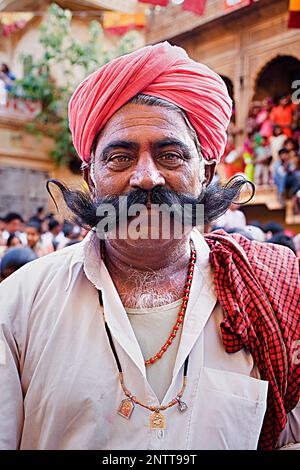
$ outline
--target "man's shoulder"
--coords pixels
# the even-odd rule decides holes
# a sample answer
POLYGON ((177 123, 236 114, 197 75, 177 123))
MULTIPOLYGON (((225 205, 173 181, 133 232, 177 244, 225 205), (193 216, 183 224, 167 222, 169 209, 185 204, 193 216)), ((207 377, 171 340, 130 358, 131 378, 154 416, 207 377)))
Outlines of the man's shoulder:
POLYGON ((297 258, 290 248, 276 244, 251 240, 238 233, 229 234, 222 230, 218 230, 207 235, 206 238, 211 243, 224 243, 230 251, 230 244, 233 252, 237 248, 245 255, 253 268, 259 271, 264 271, 268 270, 273 276, 277 275, 281 276, 286 274, 299 276, 299 264, 297 258))
POLYGON ((248 265, 252 274, 263 288, 269 297, 269 300, 274 298, 278 304, 282 305, 288 298, 294 298, 295 307, 299 299, 300 290, 299 269, 299 262, 297 258, 290 248, 283 246, 271 243, 252 241, 237 233, 228 235, 224 230, 220 230, 206 236, 211 248, 217 247, 218 242, 226 252, 231 252, 233 257, 237 260, 236 255, 243 259, 247 260, 247 264, 237 262, 236 266, 243 270, 248 265))

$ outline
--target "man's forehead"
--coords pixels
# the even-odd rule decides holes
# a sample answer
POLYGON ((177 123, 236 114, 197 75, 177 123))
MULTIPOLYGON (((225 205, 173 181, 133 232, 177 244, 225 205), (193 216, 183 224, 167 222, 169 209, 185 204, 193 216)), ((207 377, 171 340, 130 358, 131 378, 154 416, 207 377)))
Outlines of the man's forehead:
POLYGON ((179 140, 188 145, 192 145, 193 143, 189 130, 182 116, 176 111, 157 106, 140 105, 132 104, 128 104, 112 116, 101 132, 98 140, 97 147, 102 147, 115 140, 128 140, 138 142, 145 140, 150 140, 175 139, 179 140))

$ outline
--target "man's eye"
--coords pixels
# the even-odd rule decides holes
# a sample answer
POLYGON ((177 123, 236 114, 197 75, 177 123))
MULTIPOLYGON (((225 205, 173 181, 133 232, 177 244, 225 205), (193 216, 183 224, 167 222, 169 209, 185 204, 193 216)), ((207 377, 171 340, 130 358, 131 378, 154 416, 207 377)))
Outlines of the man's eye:
POLYGON ((119 155, 111 157, 109 161, 120 162, 126 162, 131 160, 130 157, 129 157, 125 155, 119 155))
POLYGON ((117 155, 110 157, 107 162, 108 164, 117 165, 127 165, 131 163, 132 159, 132 158, 126 155, 117 155))
POLYGON ((179 154, 173 153, 167 153, 159 156, 159 160, 160 160, 167 163, 178 163, 182 158, 179 154))

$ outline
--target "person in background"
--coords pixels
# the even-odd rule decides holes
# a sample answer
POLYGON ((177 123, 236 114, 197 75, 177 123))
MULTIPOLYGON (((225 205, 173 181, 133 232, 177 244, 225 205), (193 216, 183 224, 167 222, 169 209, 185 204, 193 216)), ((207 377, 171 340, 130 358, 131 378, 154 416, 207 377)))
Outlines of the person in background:
POLYGON ((253 134, 258 131, 259 127, 257 123, 257 117, 261 109, 261 104, 257 101, 255 101, 251 103, 247 120, 246 129, 246 133, 249 134, 249 133, 253 134))
POLYGON ((295 192, 292 197, 292 206, 293 212, 295 215, 299 215, 300 213, 300 183, 299 185, 299 189, 295 191, 295 192))
POLYGON ((246 218, 243 212, 239 210, 240 205, 233 203, 225 213, 214 221, 214 225, 221 227, 223 227, 226 229, 244 229, 246 226, 246 218))
POLYGON ((56 219, 52 218, 49 220, 48 227, 48 231, 42 235, 42 239, 44 246, 52 245, 52 246, 55 252, 56 251, 60 241, 62 240, 58 240, 59 235, 61 239, 61 233, 63 236, 62 227, 61 225, 56 219))
POLYGON ((28 247, 16 247, 8 250, 3 257, 1 261, 0 268, 0 280, 2 281, 8 277, 20 268, 26 264, 36 259, 37 259, 37 255, 28 247))
POLYGON ((300 262, 300 233, 296 235, 295 236, 293 239, 294 244, 296 249, 297 255, 297 256, 299 259, 300 262))
POLYGON ((288 247, 289 248, 293 251, 296 256, 297 252, 296 254, 296 248, 292 238, 287 235, 283 232, 279 233, 277 233, 273 235, 270 239, 267 240, 267 243, 272 243, 277 244, 288 247))
POLYGON ((271 150, 269 143, 268 138, 264 136, 261 136, 261 140, 260 144, 255 147, 254 170, 254 180, 257 185, 268 185, 269 181, 269 167, 272 159, 272 155, 271 150))
POLYGON ((284 143, 286 139, 286 135, 283 132, 281 127, 279 126, 275 126, 273 130, 273 134, 270 138, 269 140, 271 149, 272 159, 271 165, 270 168, 272 175, 273 171, 275 162, 279 160, 279 150, 284 147, 284 143))
POLYGON ((298 164, 299 152, 298 154, 299 149, 298 144, 293 138, 287 138, 284 143, 284 147, 288 150, 289 154, 289 160, 291 164, 291 169, 294 170, 295 166, 296 168, 298 164))
POLYGON ((12 90, 13 84, 16 79, 15 75, 12 73, 7 64, 3 63, 2 62, 0 69, 0 79, 5 83, 5 87, 8 92, 12 90))
POLYGON ((265 232, 266 236, 266 241, 276 234, 281 233, 284 231, 284 227, 280 224, 276 222, 269 222, 263 226, 263 231, 265 232))
POLYGON ((6 225, 3 217, 0 217, 0 246, 6 244, 6 242, 3 237, 3 233, 5 229, 5 225, 6 225))
POLYGON ((7 94, 6 85, 3 79, 1 77, 0 79, 0 106, 5 107, 7 103, 7 94))
POLYGON ((4 219, 1 216, 0 219, 0 260, 4 254, 6 250, 6 243, 8 241, 3 238, 3 233, 5 225, 4 219))
POLYGON ((249 133, 247 136, 246 140, 244 141, 243 150, 243 157, 245 166, 244 171, 245 176, 249 181, 254 182, 254 134, 249 133))
POLYGON ((19 213, 13 212, 8 212, 4 218, 5 227, 3 231, 2 236, 5 242, 5 244, 7 240, 11 234, 16 234, 24 245, 26 244, 26 238, 22 232, 22 224, 24 223, 23 219, 19 213))
POLYGON ((244 230, 245 232, 250 234, 252 237, 252 239, 261 242, 265 242, 265 234, 262 229, 254 225, 247 225, 244 230))
POLYGON ((272 109, 273 105, 273 101, 272 98, 268 97, 263 100, 261 109, 258 113, 256 117, 256 122, 258 129, 259 134, 262 136, 269 138, 271 137, 273 132, 273 128, 270 117, 270 113, 272 109))
POLYGON ((26 226, 25 231, 27 239, 27 244, 38 257, 40 257, 50 253, 54 251, 54 248, 49 243, 46 247, 44 244, 41 237, 42 231, 40 222, 35 221, 30 221, 26 226))
POLYGON ((284 134, 288 137, 292 137, 292 130, 293 114, 297 106, 291 102, 290 98, 286 96, 282 96, 279 101, 279 104, 273 108, 270 114, 270 118, 273 126, 277 125, 281 126, 284 134))
POLYGON ((81 227, 77 225, 74 225, 69 223, 65 223, 64 225, 64 229, 63 229, 65 236, 66 237, 64 241, 59 244, 57 249, 59 250, 59 249, 70 246, 83 240, 82 231, 81 227))
POLYGON ((34 221, 38 222, 38 223, 42 224, 46 216, 44 208, 44 206, 39 206, 37 209, 36 214, 33 215, 29 220, 29 222, 34 221))
POLYGON ((239 173, 243 173, 244 169, 243 155, 242 148, 236 148, 234 141, 232 136, 229 136, 227 143, 226 142, 225 152, 223 156, 223 160, 225 176, 228 179, 235 175, 239 173))
POLYGON ((285 148, 283 148, 278 151, 279 159, 275 163, 273 167, 273 179, 274 183, 277 187, 278 199, 282 207, 286 206, 285 205, 285 200, 284 195, 286 188, 287 177, 290 171, 289 154, 288 150, 285 148))
POLYGON ((11 248, 21 246, 23 246, 21 241, 19 237, 15 234, 11 234, 7 240, 7 248, 11 248))

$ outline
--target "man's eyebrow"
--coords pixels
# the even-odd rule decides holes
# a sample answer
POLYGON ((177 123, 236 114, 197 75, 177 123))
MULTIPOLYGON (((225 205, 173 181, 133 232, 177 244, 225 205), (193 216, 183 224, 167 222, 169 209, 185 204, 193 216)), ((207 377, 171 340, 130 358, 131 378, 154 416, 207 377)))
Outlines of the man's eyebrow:
MULTIPOLYGON (((102 150, 100 154, 103 159, 105 159, 109 152, 121 148, 131 150, 138 151, 140 147, 136 141, 128 140, 118 140, 111 142, 105 146, 102 150)), ((166 147, 174 146, 178 147, 183 151, 185 155, 190 155, 191 152, 189 147, 184 143, 182 141, 175 138, 169 138, 165 139, 161 139, 153 143, 152 147, 156 150, 161 150, 166 147)))
POLYGON ((129 140, 117 140, 110 143, 103 148, 101 152, 101 156, 105 157, 110 151, 120 148, 131 150, 137 150, 139 149, 139 145, 137 142, 129 140))
POLYGON ((166 139, 160 140, 154 143, 153 145, 154 149, 159 150, 163 149, 164 147, 175 146, 180 148, 185 154, 190 155, 191 151, 188 145, 177 139, 173 138, 171 139, 166 139))

